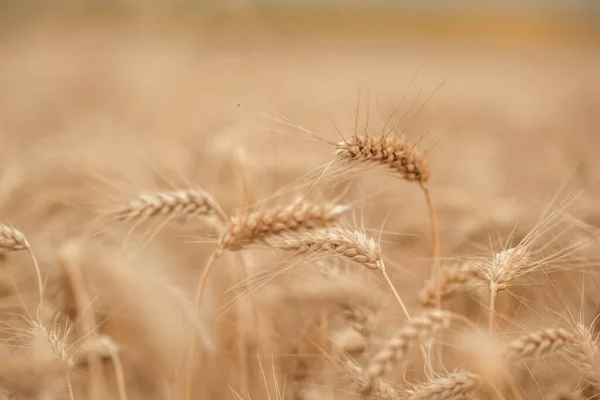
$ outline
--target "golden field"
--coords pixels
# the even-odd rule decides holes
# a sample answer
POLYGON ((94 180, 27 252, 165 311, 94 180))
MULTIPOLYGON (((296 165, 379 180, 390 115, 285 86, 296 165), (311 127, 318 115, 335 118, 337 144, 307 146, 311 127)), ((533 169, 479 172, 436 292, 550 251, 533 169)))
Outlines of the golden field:
POLYGON ((57 10, 43 8, 4 9, 0 31, 0 225, 1 399, 421 399, 591 399, 600 396, 600 374, 596 319, 600 309, 598 277, 600 82, 595 20, 567 18, 391 13, 314 13, 302 9, 256 10, 179 9, 57 10), (200 276, 215 248, 222 248, 197 309, 195 299, 200 276), (440 254, 434 256, 430 216, 421 185, 431 193, 439 232, 440 254), (441 266, 442 309, 431 303, 436 265, 441 266), (328 214, 331 204, 344 205, 343 213, 328 214))

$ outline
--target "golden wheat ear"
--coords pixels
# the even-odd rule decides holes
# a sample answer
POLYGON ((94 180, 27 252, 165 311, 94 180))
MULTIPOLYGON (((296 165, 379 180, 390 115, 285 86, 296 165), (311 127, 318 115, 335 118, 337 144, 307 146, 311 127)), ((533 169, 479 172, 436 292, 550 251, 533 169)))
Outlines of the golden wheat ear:
POLYGON ((393 175, 405 180, 418 183, 424 193, 430 219, 433 249, 433 273, 436 290, 436 309, 441 307, 441 293, 440 260, 441 254, 438 224, 434 204, 429 187, 430 171, 426 157, 412 144, 403 137, 398 137, 385 134, 376 136, 364 135, 356 135, 349 139, 337 143, 337 157, 342 161, 353 163, 362 163, 383 167, 393 175))
POLYGON ((226 216, 218 204, 210 194, 202 189, 193 188, 170 191, 147 193, 141 195, 127 204, 110 212, 106 216, 107 219, 119 221, 142 221, 150 218, 163 217, 186 216, 198 216, 206 218, 215 217, 220 224, 224 224, 226 220, 226 216))
POLYGON ((371 270, 376 270, 381 273, 403 311, 407 319, 411 317, 405 305, 386 272, 380 245, 372 238, 361 232, 342 229, 333 227, 334 228, 324 228, 298 234, 286 233, 267 240, 267 244, 273 247, 285 250, 294 251, 298 254, 303 254, 321 256, 336 256, 347 260, 371 270))

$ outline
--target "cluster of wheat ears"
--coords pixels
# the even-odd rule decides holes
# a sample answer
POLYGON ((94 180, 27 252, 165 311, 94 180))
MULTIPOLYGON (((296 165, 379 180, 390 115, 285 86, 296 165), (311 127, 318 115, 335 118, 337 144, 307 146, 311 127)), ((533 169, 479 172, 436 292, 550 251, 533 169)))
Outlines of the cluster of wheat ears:
POLYGON ((261 202, 229 217, 215 198, 199 187, 147 194, 101 216, 103 229, 89 229, 79 235, 86 240, 70 239, 61 244, 53 260, 37 260, 38 251, 19 226, 0 225, 0 262, 6 264, 23 252, 30 255, 13 261, 31 265, 29 279, 3 281, 3 360, 0 369, 1 398, 46 399, 163 398, 188 400, 204 398, 377 399, 522 399, 531 397, 592 398, 600 393, 599 350, 594 325, 572 320, 560 326, 526 326, 514 316, 519 312, 509 298, 522 296, 514 290, 530 275, 564 273, 564 264, 594 240, 581 236, 557 249, 541 239, 561 222, 572 222, 562 210, 550 212, 519 241, 490 254, 447 263, 440 253, 440 237, 429 183, 430 168, 424 154, 404 137, 390 132, 382 135, 357 135, 334 144, 337 150, 330 165, 341 165, 341 174, 373 169, 420 187, 430 214, 432 242, 430 279, 423 283, 416 300, 396 289, 388 273, 380 241, 343 220, 352 212, 352 206, 339 201, 313 203, 305 197, 268 206, 261 202), (169 292, 184 318, 169 317, 175 308, 153 309, 153 301, 131 299, 129 308, 114 303, 122 300, 130 289, 121 282, 131 278, 125 273, 109 279, 86 270, 89 258, 101 263, 105 255, 88 243, 98 240, 122 242, 126 237, 103 237, 112 225, 126 226, 129 235, 134 227, 154 220, 165 226, 182 218, 187 225, 202 221, 218 238, 208 259, 196 258, 195 298, 168 281, 151 287, 149 298, 169 292), (232 303, 220 308, 210 288, 212 279, 225 279, 230 292, 234 292, 232 303), (282 292, 266 283, 287 273, 291 266, 308 270, 283 286, 282 292), (263 251, 275 257, 268 270, 256 273, 250 266, 263 251), (365 286, 382 281, 394 302, 386 303, 386 293, 371 293, 360 287, 364 279, 365 286), (473 303, 486 317, 461 312, 452 299, 473 303), (393 315, 379 332, 373 332, 372 321, 384 314, 393 315), (555 377, 547 371, 561 371, 567 386, 547 382, 555 377), (135 319, 154 312, 161 315, 158 322, 140 322, 135 319), (110 296, 98 288, 117 287, 110 296), (261 297, 251 295, 262 288, 267 293, 261 297), (320 270, 315 279, 308 267, 320 270), (503 300, 503 311, 496 305, 503 300))

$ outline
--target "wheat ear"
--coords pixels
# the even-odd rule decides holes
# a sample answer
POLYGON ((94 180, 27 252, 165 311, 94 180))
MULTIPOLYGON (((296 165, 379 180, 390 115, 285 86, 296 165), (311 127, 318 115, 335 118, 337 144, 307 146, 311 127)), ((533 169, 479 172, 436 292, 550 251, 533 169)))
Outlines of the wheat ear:
POLYGON ((520 337, 510 342, 505 351, 506 360, 513 361, 521 360, 532 356, 537 357, 554 352, 565 345, 574 343, 575 337, 573 334, 562 328, 545 328, 520 337))
POLYGON ((426 311, 407 321, 404 326, 397 331, 385 344, 382 349, 373 356, 369 361, 365 370, 365 383, 364 394, 370 394, 377 379, 384 376, 398 363, 405 359, 411 345, 434 335, 436 331, 449 325, 453 317, 451 313, 438 309, 426 311))
POLYGON ((299 254, 311 254, 327 256, 337 256, 348 260, 369 269, 378 271, 382 274, 408 320, 410 318, 410 314, 386 272, 380 245, 372 238, 361 232, 342 229, 335 228, 325 228, 299 234, 287 233, 267 240, 267 244, 273 247, 285 250, 295 251, 299 254))
POLYGON ((39 265, 34 253, 25 235, 17 229, 0 223, 0 252, 13 252, 23 250, 27 250, 33 263, 36 273, 38 292, 40 303, 38 311, 38 320, 41 321, 43 316, 44 297, 43 294, 43 282, 39 265))
POLYGON ((510 283, 517 277, 521 275, 528 265, 529 257, 528 251, 523 247, 517 246, 517 247, 506 249, 498 253, 494 254, 491 260, 482 266, 483 274, 489 284, 490 294, 488 321, 488 329, 491 334, 493 328, 495 312, 495 301, 498 292, 509 287, 510 283))
POLYGON ((225 222, 226 216, 212 196, 205 191, 200 189, 184 189, 178 190, 143 194, 126 205, 109 213, 108 217, 119 221, 144 220, 149 218, 161 216, 186 215, 192 215, 208 217, 215 216, 219 219, 221 223, 225 222))
MULTIPOLYGON (((441 298, 444 299, 448 298, 465 287, 469 283, 481 278, 481 272, 478 267, 470 263, 462 263, 442 269, 441 280, 441 298)), ((419 292, 418 299, 421 305, 425 307, 434 307, 436 300, 436 284, 435 280, 429 279, 425 284, 423 289, 419 292)))
POLYGON ((433 273, 436 284, 436 308, 440 308, 441 304, 440 273, 440 247, 439 232, 434 205, 428 185, 430 174, 429 166, 425 157, 417 148, 403 137, 397 137, 386 134, 375 136, 357 134, 351 138, 337 143, 337 155, 339 159, 346 161, 367 163, 384 166, 394 174, 405 180, 418 182, 425 196, 430 218, 433 247, 433 273))
POLYGON ((429 381, 422 385, 417 386, 407 392, 409 400, 449 400, 462 398, 476 390, 479 386, 481 382, 481 378, 476 374, 466 371, 456 371, 429 381))
MULTIPOLYGON (((279 205, 267 210, 261 210, 237 216, 231 218, 225 230, 221 235, 216 248, 211 254, 201 275, 195 296, 194 315, 198 314, 204 291, 213 266, 224 250, 236 251, 274 236, 287 232, 299 232, 327 226, 336 222, 344 211, 348 210, 348 206, 327 203, 315 204, 303 201, 296 201, 287 205, 279 205)), ((189 400, 191 396, 192 364, 195 350, 195 337, 192 336, 188 352, 188 363, 184 399, 189 400)))

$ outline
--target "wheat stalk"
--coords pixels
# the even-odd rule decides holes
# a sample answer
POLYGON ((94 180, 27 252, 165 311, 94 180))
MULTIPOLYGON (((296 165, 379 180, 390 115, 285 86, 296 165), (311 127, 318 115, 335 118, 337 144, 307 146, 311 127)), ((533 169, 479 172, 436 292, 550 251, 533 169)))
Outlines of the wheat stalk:
POLYGON ((533 356, 538 357, 557 351, 561 347, 567 344, 572 344, 576 337, 570 332, 562 328, 546 328, 522 336, 510 342, 505 351, 505 358, 511 361, 514 361, 533 356))
POLYGON ((17 229, 0 223, 0 253, 5 252, 12 252, 24 250, 28 251, 36 272, 38 291, 40 302, 38 312, 38 320, 41 321, 43 314, 44 299, 43 292, 43 282, 39 265, 34 253, 25 235, 17 229))
POLYGON ((199 189, 184 189, 180 190, 168 191, 143 194, 126 205, 109 213, 107 216, 119 221, 144 220, 150 218, 161 216, 182 215, 198 215, 206 217, 217 216, 222 224, 226 219, 225 215, 212 196, 203 190, 199 189))
MULTIPOLYGON (((79 331, 80 338, 87 338, 95 335, 97 325, 91 298, 86 288, 85 281, 80 266, 82 255, 82 249, 80 243, 73 241, 67 241, 57 251, 58 266, 63 284, 63 290, 67 290, 67 295, 75 304, 74 313, 78 322, 77 326, 79 331)), ((92 398, 102 398, 106 393, 106 384, 101 362, 96 353, 88 353, 89 364, 92 377, 91 382, 92 398)))
POLYGON ((441 304, 440 259, 440 246, 439 233, 434 205, 428 185, 430 174, 428 163, 423 154, 403 137, 390 136, 389 134, 383 134, 376 136, 356 134, 350 139, 341 141, 336 144, 338 158, 343 161, 367 163, 384 166, 396 176, 409 181, 418 182, 424 193, 430 217, 433 246, 433 273, 436 284, 436 308, 440 308, 441 304))
POLYGON ((397 331, 385 344, 369 361, 365 371, 365 382, 364 393, 368 394, 371 393, 373 386, 377 379, 384 376, 407 356, 411 344, 421 341, 431 336, 441 328, 449 326, 452 318, 452 314, 442 310, 436 309, 427 311, 407 321, 404 326, 397 331))
MULTIPOLYGON (((481 278, 481 272, 478 267, 470 263, 463 263, 451 266, 443 269, 441 276, 441 298, 444 299, 451 297, 455 293, 463 289, 469 283, 481 278)), ((421 305, 425 307, 431 307, 435 306, 436 296, 436 282, 430 279, 425 282, 424 288, 418 293, 418 299, 421 305)))
POLYGON ((467 371, 456 371, 429 381, 422 385, 417 386, 407 392, 409 400, 449 400, 462 398, 476 390, 480 386, 481 379, 478 375, 467 371))

